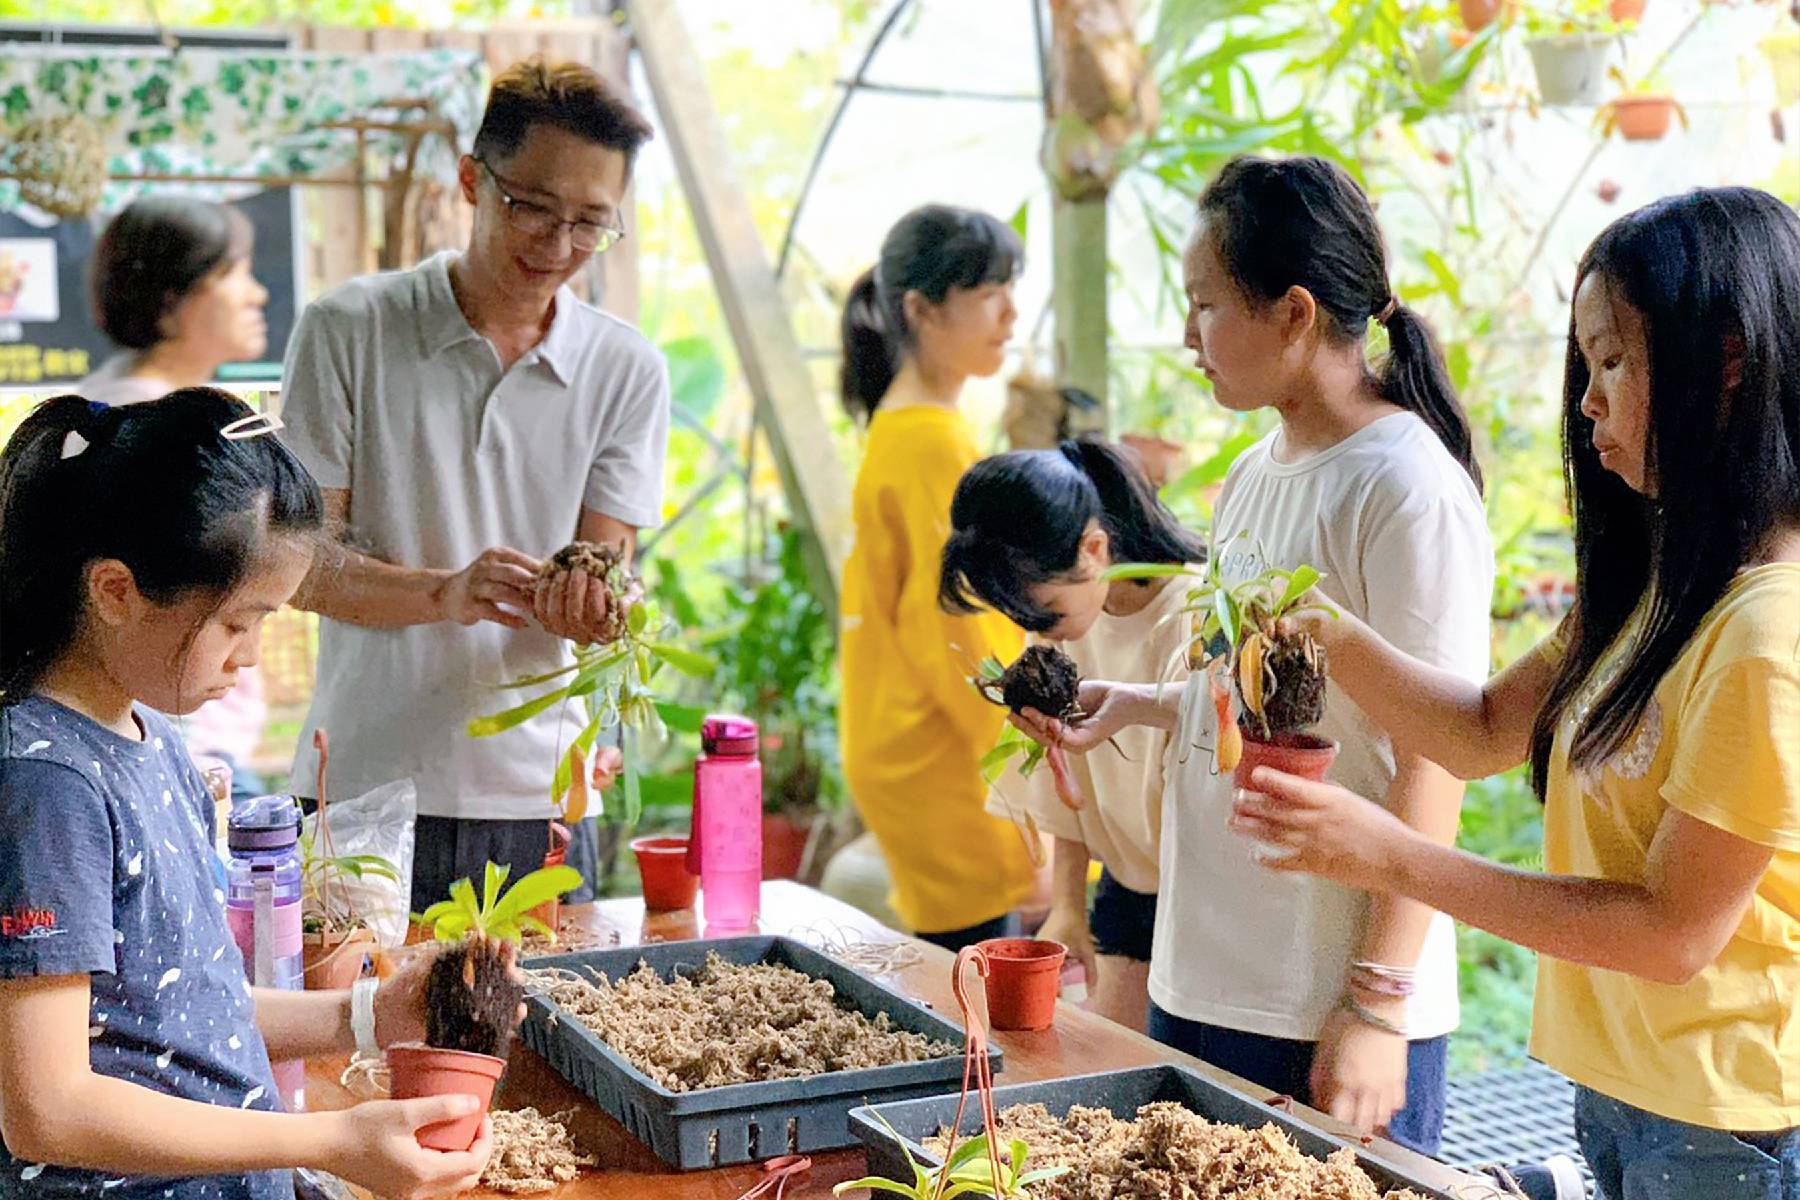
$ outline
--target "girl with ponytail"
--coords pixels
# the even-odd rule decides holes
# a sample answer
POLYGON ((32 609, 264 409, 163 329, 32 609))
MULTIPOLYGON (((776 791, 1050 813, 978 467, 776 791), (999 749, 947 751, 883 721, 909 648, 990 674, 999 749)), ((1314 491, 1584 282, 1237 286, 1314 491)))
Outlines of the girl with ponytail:
MULTIPOLYGON (((1189 638, 1189 623, 1180 616, 1187 589, 1168 579, 1107 583, 1100 575, 1115 562, 1198 564, 1207 555, 1204 539, 1182 527, 1133 460, 1116 448, 1096 441, 1066 442, 1057 449, 1016 451, 979 461, 960 480, 951 509, 952 532, 943 553, 940 599, 947 612, 973 613, 991 608, 1073 658, 1084 677, 1150 679, 1170 670, 1189 638)), ((997 782, 987 801, 989 813, 1010 818, 1024 814, 1055 839, 1051 912, 1038 936, 1063 942, 1088 973, 1091 1010, 1141 1032, 1148 1010, 1147 984, 1157 900, 1164 758, 1169 739, 1165 730, 1136 727, 1119 732, 1116 750, 1071 760, 1071 775, 1088 803, 1076 811, 1062 803, 1046 771, 1022 778, 1015 768, 997 782), (1087 883, 1090 857, 1103 863, 1090 913, 1087 883)))
POLYGON ((886 236, 876 266, 857 283, 844 312, 843 400, 853 417, 867 423, 865 454, 853 492, 854 547, 845 567, 842 603, 842 739, 845 775, 859 812, 878 843, 890 871, 892 907, 916 933, 951 950, 1016 927, 1016 907, 1033 889, 1032 851, 1006 823, 985 813, 980 760, 998 736, 1003 717, 968 684, 982 657, 1011 661, 1021 648, 1020 630, 995 614, 951 616, 938 608, 938 565, 946 542, 952 492, 964 470, 979 458, 974 437, 957 407, 965 380, 999 371, 1016 314, 1010 291, 1022 261, 1021 247, 1010 227, 983 212, 929 205, 905 215, 886 236))
MULTIPOLYGON (((1236 462, 1216 503, 1213 552, 1228 584, 1304 563, 1323 571, 1325 596, 1416 657, 1471 681, 1487 675, 1493 561, 1469 427, 1428 326, 1394 297, 1383 240, 1367 198, 1343 169, 1318 158, 1244 158, 1228 163, 1204 192, 1182 264, 1189 309, 1185 337, 1219 404, 1235 412, 1275 409, 1280 425, 1236 462), (1372 321, 1386 326, 1388 352, 1374 363, 1366 356, 1372 321)), ((1079 700, 1094 718, 1060 733, 1066 750, 1090 749, 1128 721, 1178 727, 1162 836, 1162 884, 1150 981, 1152 1037, 1427 1153, 1437 1152, 1442 1128, 1448 1036, 1458 1019, 1454 932, 1450 921, 1420 903, 1264 869, 1252 859, 1252 842, 1227 828, 1233 781, 1211 772, 1211 755, 1186 748, 1212 745, 1217 726, 1204 677, 1195 675, 1176 702, 1154 685, 1087 684, 1079 700)), ((1462 785, 1407 745, 1397 746, 1334 686, 1318 733, 1341 744, 1332 778, 1382 803, 1423 837, 1446 845, 1455 837, 1462 785)))

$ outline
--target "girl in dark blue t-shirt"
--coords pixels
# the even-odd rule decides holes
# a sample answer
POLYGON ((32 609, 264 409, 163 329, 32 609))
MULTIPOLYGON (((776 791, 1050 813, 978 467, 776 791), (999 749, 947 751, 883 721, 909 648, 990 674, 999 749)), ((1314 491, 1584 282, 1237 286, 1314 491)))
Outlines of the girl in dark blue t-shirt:
MULTIPOLYGON (((310 569, 324 519, 319 489, 260 417, 226 392, 193 387, 145 404, 113 409, 67 395, 37 407, 0 454, 0 1198, 105 1195, 111 1200, 255 1200, 292 1195, 289 1167, 324 1167, 385 1197, 443 1196, 473 1185, 489 1153, 487 1130, 472 1152, 448 1155, 418 1147, 416 1128, 470 1112, 470 1097, 365 1104, 341 1113, 281 1113, 269 1062, 352 1049, 350 992, 286 992, 252 988, 226 925, 209 795, 164 712, 184 714, 229 690, 237 671, 256 662, 262 620, 290 598, 310 569)), ((417 961, 375 995, 375 1034, 385 1043, 421 1036, 417 961)))

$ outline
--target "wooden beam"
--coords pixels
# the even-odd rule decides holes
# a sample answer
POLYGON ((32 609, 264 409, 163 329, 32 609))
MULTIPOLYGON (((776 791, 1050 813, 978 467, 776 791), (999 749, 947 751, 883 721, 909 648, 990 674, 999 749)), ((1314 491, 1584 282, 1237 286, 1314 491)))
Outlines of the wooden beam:
POLYGON ((821 600, 835 614, 843 563, 851 540, 850 490, 820 404, 817 389, 792 325, 785 300, 757 230, 698 56, 672 0, 626 0, 625 7, 650 86, 731 333, 796 520, 805 536, 809 569, 821 600))

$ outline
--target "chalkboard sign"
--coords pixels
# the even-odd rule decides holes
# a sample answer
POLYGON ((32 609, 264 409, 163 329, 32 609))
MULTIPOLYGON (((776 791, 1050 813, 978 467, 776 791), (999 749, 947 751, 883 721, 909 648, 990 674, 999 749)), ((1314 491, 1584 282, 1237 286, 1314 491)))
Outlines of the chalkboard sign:
MULTIPOLYGON (((78 381, 119 350, 94 325, 89 302, 88 267, 92 250, 111 213, 39 226, 14 213, 0 211, 0 387, 40 388, 78 381)), ((254 227, 253 273, 270 293, 265 313, 269 338, 262 361, 223 364, 217 382, 237 385, 279 381, 286 344, 295 320, 300 287, 296 255, 297 196, 290 187, 260 191, 233 203, 254 227)))

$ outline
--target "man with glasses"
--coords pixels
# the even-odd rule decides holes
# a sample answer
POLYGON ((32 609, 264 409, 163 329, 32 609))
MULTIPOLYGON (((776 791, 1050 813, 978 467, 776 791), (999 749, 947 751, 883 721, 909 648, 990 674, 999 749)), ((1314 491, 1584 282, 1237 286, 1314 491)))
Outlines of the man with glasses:
MULTIPOLYGON (((468 721, 525 699, 496 685, 522 676, 549 673, 570 661, 568 643, 597 641, 609 618, 604 593, 573 572, 541 587, 536 578, 542 560, 573 538, 635 547, 636 531, 659 521, 669 414, 667 371, 661 356, 634 328, 580 301, 565 284, 577 271, 624 236, 622 210, 635 154, 652 132, 644 118, 587 67, 532 60, 497 76, 471 153, 459 165, 461 191, 474 208, 469 246, 407 270, 353 280, 309 305, 290 339, 281 410, 292 447, 318 480, 346 543, 323 555, 295 602, 322 615, 316 693, 298 745, 294 788, 310 796, 315 775, 314 729, 328 730, 330 795, 350 798, 394 779, 413 778, 419 806, 412 897, 415 911, 444 896, 456 878, 479 880, 486 861, 510 865, 515 879, 542 864, 549 841, 551 774, 583 721, 554 709, 490 739, 469 738, 468 721)), ((585 821, 568 858, 593 880, 594 832, 585 821)))

